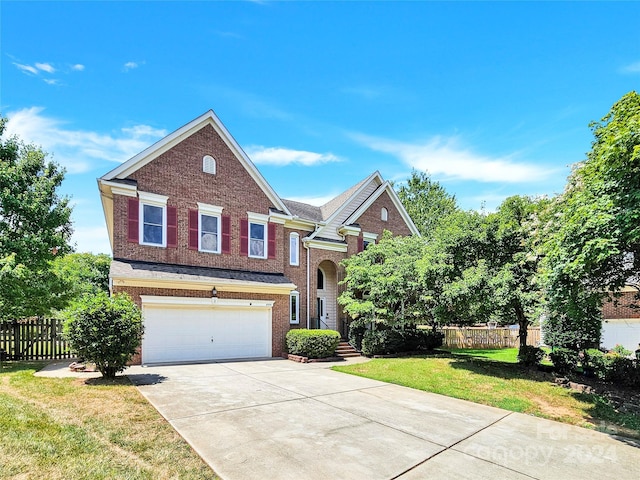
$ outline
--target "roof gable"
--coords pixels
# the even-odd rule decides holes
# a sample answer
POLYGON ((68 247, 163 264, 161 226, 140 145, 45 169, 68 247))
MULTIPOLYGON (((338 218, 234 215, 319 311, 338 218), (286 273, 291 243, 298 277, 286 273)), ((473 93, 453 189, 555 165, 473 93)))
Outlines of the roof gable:
POLYGON ((210 110, 157 142, 151 146, 99 178, 100 182, 126 179, 130 175, 152 161, 207 125, 211 125, 223 141, 276 208, 287 214, 291 214, 286 205, 269 184, 243 150, 231 135, 213 111, 210 110))

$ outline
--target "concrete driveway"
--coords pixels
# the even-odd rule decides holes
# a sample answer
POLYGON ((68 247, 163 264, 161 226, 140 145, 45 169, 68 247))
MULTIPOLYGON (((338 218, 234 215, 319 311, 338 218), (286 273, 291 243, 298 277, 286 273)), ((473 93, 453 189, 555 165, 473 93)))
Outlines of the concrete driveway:
POLYGON ((171 366, 132 367, 126 372, 142 393, 224 480, 277 479, 442 479, 529 479, 614 478, 618 480, 640 478, 640 449, 637 444, 593 431, 376 381, 331 371, 328 364, 302 364, 276 359, 260 361, 171 366))

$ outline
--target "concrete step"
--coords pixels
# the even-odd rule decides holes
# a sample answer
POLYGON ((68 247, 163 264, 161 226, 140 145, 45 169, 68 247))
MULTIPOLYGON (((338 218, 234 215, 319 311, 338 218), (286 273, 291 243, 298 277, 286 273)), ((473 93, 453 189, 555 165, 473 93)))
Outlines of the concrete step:
POLYGON ((336 355, 343 358, 350 357, 356 357, 361 355, 355 348, 345 341, 341 341, 336 351, 336 355))

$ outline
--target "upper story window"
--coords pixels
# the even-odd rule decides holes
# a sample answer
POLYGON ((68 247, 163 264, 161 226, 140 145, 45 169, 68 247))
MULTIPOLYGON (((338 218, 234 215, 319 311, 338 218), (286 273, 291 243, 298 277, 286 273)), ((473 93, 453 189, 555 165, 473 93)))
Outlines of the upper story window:
POLYGON ((203 157, 203 172, 215 175, 216 173, 216 161, 211 155, 207 155, 203 157))
POLYGON ((367 248, 367 246, 371 244, 375 244, 377 240, 377 234, 370 233, 364 232, 363 235, 363 250, 367 248))
POLYGON ((250 221, 249 224, 249 257, 266 258, 266 225, 262 223, 258 223, 250 221))
POLYGON ((299 266, 299 234, 295 232, 291 232, 289 238, 289 245, 290 261, 290 265, 299 266))
POLYGON ((139 244, 146 245, 165 247, 167 246, 167 203, 168 197, 151 193, 139 192, 139 215, 140 219, 139 226, 139 244))
POLYGON ((248 219, 242 219, 240 222, 240 254, 253 258, 272 259, 276 259, 276 245, 277 233, 276 229, 277 225, 269 222, 269 215, 248 212, 248 219))
POLYGON ((216 253, 221 253, 221 223, 222 207, 205 204, 198 202, 198 250, 205 252, 216 253))
POLYGON ((384 207, 382 207, 381 210, 381 220, 386 222, 387 220, 388 222, 388 210, 384 207))

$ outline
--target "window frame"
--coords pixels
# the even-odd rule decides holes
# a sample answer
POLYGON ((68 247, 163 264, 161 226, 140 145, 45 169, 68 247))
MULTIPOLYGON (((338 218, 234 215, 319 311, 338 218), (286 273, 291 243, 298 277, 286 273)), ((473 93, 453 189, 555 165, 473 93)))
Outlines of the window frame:
POLYGON ((300 319, 299 315, 300 309, 300 303, 299 299, 300 295, 298 291, 291 291, 289 297, 289 324, 296 325, 300 324, 300 319), (293 301, 295 298, 295 313, 294 311, 293 301), (293 319, 295 314, 295 321, 293 319))
POLYGON ((139 244, 145 246, 150 246, 163 248, 167 248, 167 203, 168 197, 161 195, 142 192, 139 192, 139 244), (162 212, 162 225, 161 223, 162 240, 160 243, 148 242, 144 241, 144 228, 146 223, 145 221, 144 208, 145 206, 161 208, 162 212))
POLYGON ((222 250, 222 213, 223 207, 205 204, 198 202, 198 251, 208 253, 221 254, 222 250), (217 234, 216 250, 210 250, 202 248, 202 236, 203 232, 202 227, 202 216, 206 216, 215 218, 217 223, 217 234))
POLYGON ((381 210, 381 221, 386 222, 388 221, 388 210, 386 207, 382 207, 381 210))
POLYGON ((368 245, 377 243, 377 241, 378 235, 373 233, 363 232, 363 250, 365 250, 368 246, 368 245))
POLYGON ((264 259, 268 259, 268 243, 269 239, 268 216, 248 212, 247 235, 247 254, 249 258, 264 259), (252 254, 251 245, 252 237, 251 226, 254 225, 259 225, 263 227, 263 235, 262 239, 263 245, 263 250, 262 255, 258 255, 252 254))
POLYGON ((292 266, 299 266, 300 262, 299 239, 300 235, 296 232, 291 232, 289 236, 289 264, 292 266), (295 258, 293 258, 293 254, 295 251, 295 258), (292 245, 295 241, 295 246, 293 247, 292 245))

